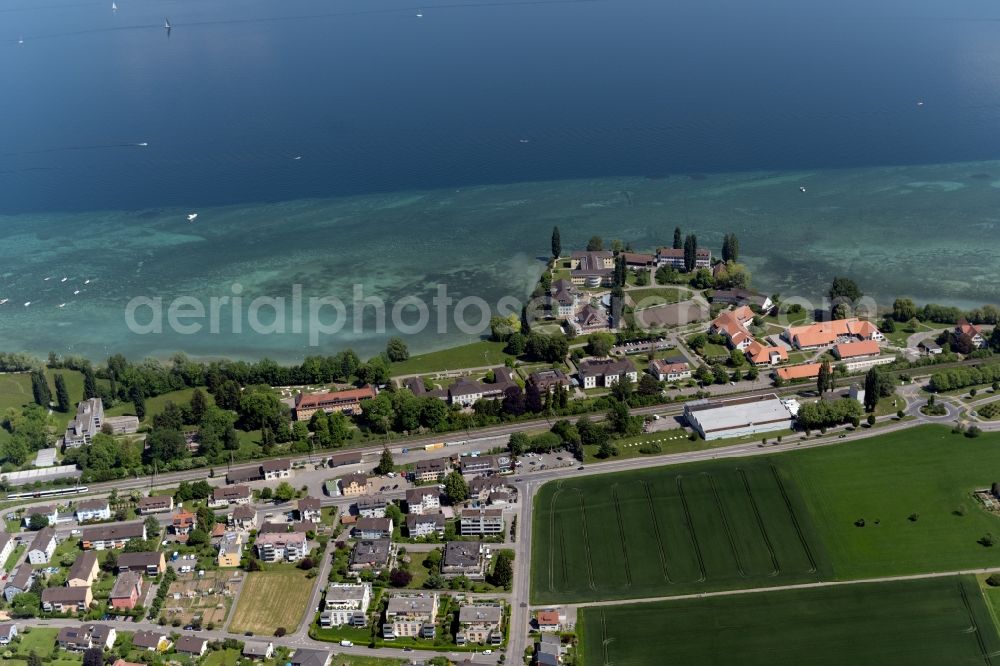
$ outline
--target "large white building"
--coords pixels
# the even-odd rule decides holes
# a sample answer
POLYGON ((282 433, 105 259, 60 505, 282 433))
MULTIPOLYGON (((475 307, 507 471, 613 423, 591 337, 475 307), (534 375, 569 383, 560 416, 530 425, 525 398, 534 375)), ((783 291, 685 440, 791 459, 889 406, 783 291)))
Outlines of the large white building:
POLYGON ((367 617, 366 613, 370 605, 372 590, 370 583, 351 584, 347 583, 332 583, 327 587, 323 611, 320 617, 320 626, 325 627, 330 627, 346 625, 360 627, 367 625, 367 617))
POLYGON ((417 595, 399 595, 391 597, 387 604, 383 626, 383 637, 389 641, 399 637, 435 638, 435 620, 437 616, 438 604, 438 595, 434 593, 424 593, 417 595))
POLYGON ((707 440, 746 436, 791 429, 797 407, 792 400, 780 400, 774 393, 760 396, 713 401, 705 400, 688 403, 685 407, 684 415, 689 425, 707 440))
POLYGON ((92 398, 78 403, 76 418, 68 423, 64 436, 64 448, 77 448, 91 443, 93 436, 100 432, 104 419, 104 409, 102 400, 98 398, 92 398))
POLYGON ((266 562, 279 562, 283 561, 296 562, 309 554, 309 545, 305 534, 300 532, 290 533, 268 533, 258 534, 255 544, 260 559, 266 562))

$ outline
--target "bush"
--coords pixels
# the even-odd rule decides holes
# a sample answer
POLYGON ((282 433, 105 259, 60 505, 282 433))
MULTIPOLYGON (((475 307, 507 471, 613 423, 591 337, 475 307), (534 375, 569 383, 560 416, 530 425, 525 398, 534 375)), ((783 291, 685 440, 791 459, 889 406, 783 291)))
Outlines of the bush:
POLYGON ((992 574, 985 581, 989 586, 994 587, 1000 587, 1000 574, 992 574))
POLYGON ((662 452, 662 448, 660 444, 655 442, 649 442, 642 445, 639 449, 639 453, 644 454, 658 454, 662 452))

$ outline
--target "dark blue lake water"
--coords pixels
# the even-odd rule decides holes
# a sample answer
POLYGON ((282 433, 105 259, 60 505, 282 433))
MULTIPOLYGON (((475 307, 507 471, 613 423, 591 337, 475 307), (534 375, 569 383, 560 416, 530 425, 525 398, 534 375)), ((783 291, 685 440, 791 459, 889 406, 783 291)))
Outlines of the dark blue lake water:
MULTIPOLYGON (((0 348, 105 355, 109 352, 297 357, 311 350, 300 334, 136 335, 125 327, 122 312, 131 297, 228 294, 236 281, 252 296, 285 293, 297 282, 309 293, 343 292, 359 281, 388 300, 445 283, 460 295, 526 295, 554 224, 561 224, 566 249, 596 233, 650 247, 668 240, 676 223, 714 248, 725 232, 737 231, 758 288, 814 296, 838 273, 853 274, 870 294, 970 303, 996 299, 1000 188, 1000 138, 1000 7, 986 0, 807 3, 789 0, 613 0, 546 2, 375 0, 122 0, 111 1, 6 0, 0 7, 0 300, 0 348)), ((324 346, 378 350, 391 331, 331 335, 324 346)), ((417 350, 452 343, 469 335, 426 331, 412 338, 417 350)))

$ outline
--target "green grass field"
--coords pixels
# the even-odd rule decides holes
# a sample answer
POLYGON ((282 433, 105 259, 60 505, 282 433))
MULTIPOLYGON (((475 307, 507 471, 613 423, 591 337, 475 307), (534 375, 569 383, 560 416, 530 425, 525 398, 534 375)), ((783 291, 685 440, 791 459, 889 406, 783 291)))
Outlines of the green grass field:
POLYGON ((745 666, 876 664, 887 666, 990 664, 992 655, 1000 648, 1000 639, 974 577, 953 577, 915 581, 840 586, 582 609, 577 626, 583 628, 583 658, 578 662, 588 666, 666 664, 737 664, 745 666))
POLYGON ((32 628, 30 632, 23 632, 21 635, 21 642, 17 651, 27 654, 33 651, 37 653, 40 657, 45 658, 53 654, 56 648, 56 639, 59 629, 39 628, 32 628))
POLYGON ((488 341, 481 341, 440 351, 410 357, 407 361, 391 364, 391 376, 419 374, 486 366, 499 366, 504 364, 509 355, 503 353, 504 343, 488 341))
POLYGON ((953 434, 944 426, 923 426, 858 442, 787 454, 779 457, 781 468, 798 483, 817 528, 821 533, 839 579, 996 566, 1000 559, 1000 546, 984 547, 976 541, 989 532, 1000 536, 1000 516, 988 514, 975 500, 971 492, 1000 479, 1000 434, 988 434, 972 439, 953 434), (864 518, 865 527, 855 527, 855 521, 864 518))
MULTIPOLYGON (((179 405, 189 403, 194 390, 190 388, 169 392, 159 396, 147 398, 146 403, 146 417, 143 421, 150 421, 154 415, 161 413, 169 401, 179 405)), ((134 415, 135 411, 132 402, 123 402, 105 411, 108 416, 134 415)), ((203 387, 202 392, 205 396, 209 404, 214 404, 214 397, 203 387)))
POLYGON ((279 627, 285 628, 288 633, 294 632, 303 618, 315 581, 306 577, 305 572, 292 568, 281 568, 270 571, 254 572, 247 575, 228 630, 233 633, 243 633, 250 630, 259 636, 272 636, 279 627))
POLYGON ((828 560, 791 479, 765 457, 735 461, 713 462, 588 477, 545 484, 536 497, 533 529, 532 602, 551 603, 673 595, 699 591, 766 586, 817 580, 830 575, 828 560))
POLYGON ((658 287, 654 288, 642 288, 629 290, 627 293, 632 302, 637 310, 643 309, 660 305, 676 303, 682 300, 682 296, 687 295, 676 288, 666 287, 658 287))

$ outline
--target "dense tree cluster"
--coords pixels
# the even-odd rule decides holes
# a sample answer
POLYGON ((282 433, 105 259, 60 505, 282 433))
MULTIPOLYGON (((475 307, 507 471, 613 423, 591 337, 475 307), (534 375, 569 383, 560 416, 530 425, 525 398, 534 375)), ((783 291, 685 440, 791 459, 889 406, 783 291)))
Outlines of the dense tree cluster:
POLYGON ((806 430, 811 430, 848 423, 859 424, 863 413, 861 404, 857 400, 844 398, 836 400, 819 400, 813 403, 806 403, 800 407, 797 418, 799 425, 806 430))
POLYGON ((930 380, 930 387, 932 391, 943 392, 983 384, 990 384, 1000 380, 1000 363, 975 367, 965 367, 942 370, 933 374, 930 380))

